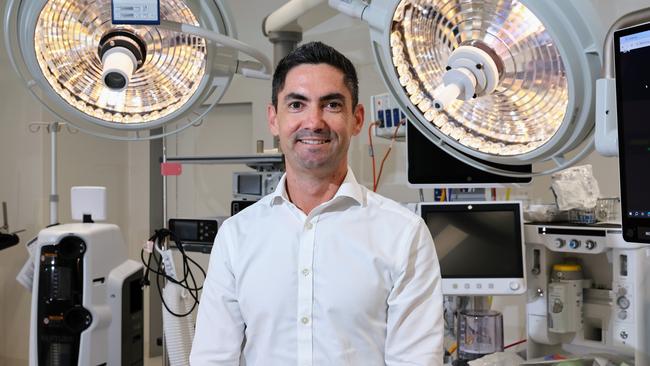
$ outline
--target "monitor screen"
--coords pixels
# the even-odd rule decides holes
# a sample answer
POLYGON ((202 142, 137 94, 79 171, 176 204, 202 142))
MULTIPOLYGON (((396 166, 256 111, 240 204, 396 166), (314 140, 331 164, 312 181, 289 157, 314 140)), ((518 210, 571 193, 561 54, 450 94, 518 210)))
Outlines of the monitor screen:
POLYGON ((650 242, 650 192, 647 187, 650 180, 650 122, 648 115, 650 103, 650 47, 650 22, 641 25, 617 31, 614 36, 617 106, 620 178, 623 231, 625 240, 635 242, 650 242))
POLYGON ((256 173, 250 174, 246 174, 240 173, 238 176, 237 192, 235 193, 242 195, 247 195, 262 196, 262 175, 256 173))
POLYGON ((420 213, 431 233, 439 260, 444 293, 463 294, 503 294, 520 293, 525 286, 524 275, 524 253, 520 202, 463 202, 439 202, 420 205, 420 213))
MULTIPOLYGON (((411 123, 407 123, 407 135, 406 139, 407 153, 407 175, 408 183, 415 187, 429 188, 434 187, 453 187, 457 185, 464 187, 481 186, 479 187, 499 186, 510 184, 524 184, 532 182, 532 178, 518 178, 492 174, 466 164, 455 158, 434 144, 411 123)), ((497 168, 524 173, 529 173, 533 170, 531 165, 514 165, 508 166, 491 162, 479 160, 483 163, 497 168)))

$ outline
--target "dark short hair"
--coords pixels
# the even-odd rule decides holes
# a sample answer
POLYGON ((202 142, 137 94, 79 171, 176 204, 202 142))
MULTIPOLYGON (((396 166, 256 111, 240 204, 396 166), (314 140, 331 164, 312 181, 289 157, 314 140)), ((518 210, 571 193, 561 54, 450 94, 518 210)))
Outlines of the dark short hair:
POLYGON ((352 98, 352 107, 354 108, 358 103, 358 79, 356 71, 351 61, 342 54, 333 48, 321 42, 311 42, 300 46, 281 59, 274 71, 272 83, 272 103, 277 109, 278 101, 278 95, 285 83, 286 77, 290 70, 297 66, 304 64, 327 64, 341 71, 344 76, 344 83, 350 91, 352 98))

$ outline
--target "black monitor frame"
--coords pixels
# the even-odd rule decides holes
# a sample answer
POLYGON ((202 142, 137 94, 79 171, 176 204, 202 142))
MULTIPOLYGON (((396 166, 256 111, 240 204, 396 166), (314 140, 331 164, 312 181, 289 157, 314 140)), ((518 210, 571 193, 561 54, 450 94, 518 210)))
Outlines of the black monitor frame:
MULTIPOLYGON (((482 188, 526 185, 532 182, 532 177, 523 178, 506 176, 489 173, 469 165, 455 158, 432 142, 410 122, 408 122, 406 135, 407 155, 407 180, 410 188, 453 188, 478 187, 482 188)), ((481 163, 501 169, 522 173, 532 173, 532 165, 507 165, 490 162, 474 158, 481 163)))
MULTIPOLYGON (((643 188, 630 189, 630 184, 639 185, 633 181, 643 179, 644 170, 650 169, 650 119, 644 113, 647 135, 643 136, 637 133, 639 124, 631 120, 632 112, 625 107, 630 99, 629 91, 632 85, 624 85, 624 69, 622 57, 625 52, 621 52, 621 38, 632 35, 650 31, 650 22, 615 31, 614 36, 614 59, 616 75, 616 94, 617 116, 618 144, 619 163, 623 236, 626 241, 631 242, 650 243, 650 207, 638 207, 643 205, 642 201, 650 202, 650 189, 647 188, 649 181, 641 182, 643 188), (647 138, 645 147, 649 153, 644 167, 638 164, 638 149, 645 146, 636 146, 647 138), (635 154, 637 163, 632 160, 635 154), (635 152, 630 151, 635 148, 635 152)), ((646 68, 650 61, 650 45, 641 48, 647 48, 648 58, 640 61, 646 68)), ((650 97, 639 101, 647 106, 650 105, 650 97)), ((635 81, 644 81, 638 76, 634 76, 635 81)), ((649 78, 647 81, 650 85, 650 73, 648 73, 649 78)), ((648 178, 650 173, 645 173, 648 178)))

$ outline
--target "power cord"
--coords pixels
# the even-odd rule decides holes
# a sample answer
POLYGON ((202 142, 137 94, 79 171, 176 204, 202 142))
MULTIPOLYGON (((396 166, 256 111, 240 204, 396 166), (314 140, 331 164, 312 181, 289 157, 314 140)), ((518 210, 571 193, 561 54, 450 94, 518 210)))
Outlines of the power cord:
POLYGON ((182 243, 174 232, 164 228, 155 231, 148 241, 152 247, 141 249, 141 258, 142 262, 145 267, 145 273, 141 285, 144 286, 150 286, 149 274, 152 273, 156 275, 156 283, 161 299, 163 305, 169 313, 177 317, 184 317, 190 315, 199 303, 199 293, 202 289, 202 286, 198 286, 190 265, 192 264, 199 269, 205 279, 207 273, 200 265, 186 254, 182 243), (162 295, 162 291, 161 280, 165 280, 178 285, 185 290, 191 296, 194 301, 190 310, 184 313, 176 313, 170 309, 162 295), (179 278, 172 276, 165 271, 166 266, 162 256, 166 255, 161 248, 163 243, 168 239, 173 242, 181 255, 182 261, 182 276, 179 278), (154 248, 160 255, 156 256, 153 252, 154 248), (149 253, 148 259, 145 259, 145 251, 149 253), (155 267, 151 265, 153 260, 155 263, 155 267))

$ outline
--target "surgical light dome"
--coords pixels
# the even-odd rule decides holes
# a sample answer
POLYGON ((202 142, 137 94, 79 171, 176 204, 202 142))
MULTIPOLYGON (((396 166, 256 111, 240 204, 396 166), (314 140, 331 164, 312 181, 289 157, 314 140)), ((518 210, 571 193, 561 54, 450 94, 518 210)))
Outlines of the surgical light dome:
POLYGON ((105 137, 124 139, 152 138, 175 132, 199 122, 224 93, 234 74, 256 64, 249 72, 262 74, 270 72, 270 64, 262 54, 233 39, 235 32, 224 4, 219 0, 165 0, 159 1, 161 25, 122 25, 112 24, 111 0, 7 0, 4 21, 4 37, 13 65, 24 80, 31 92, 59 117, 88 132, 105 137), (174 130, 163 134, 146 133, 174 121, 174 130), (260 60, 261 64, 237 59, 238 50, 260 60), (125 137, 115 130, 137 131, 136 137, 125 137))
POLYGON ((512 176, 544 174, 564 168, 592 150, 593 142, 595 82, 601 67, 600 55, 602 44, 584 21, 574 2, 561 0, 544 1, 530 0, 374 0, 363 12, 362 18, 369 23, 374 52, 386 83, 416 127, 432 141, 457 158, 471 165, 493 173, 512 176), (482 162, 486 161, 508 165, 521 165, 548 160, 555 161, 555 166, 543 172, 521 173, 495 168, 482 162), (564 156, 572 151, 579 151, 570 160, 564 156))

